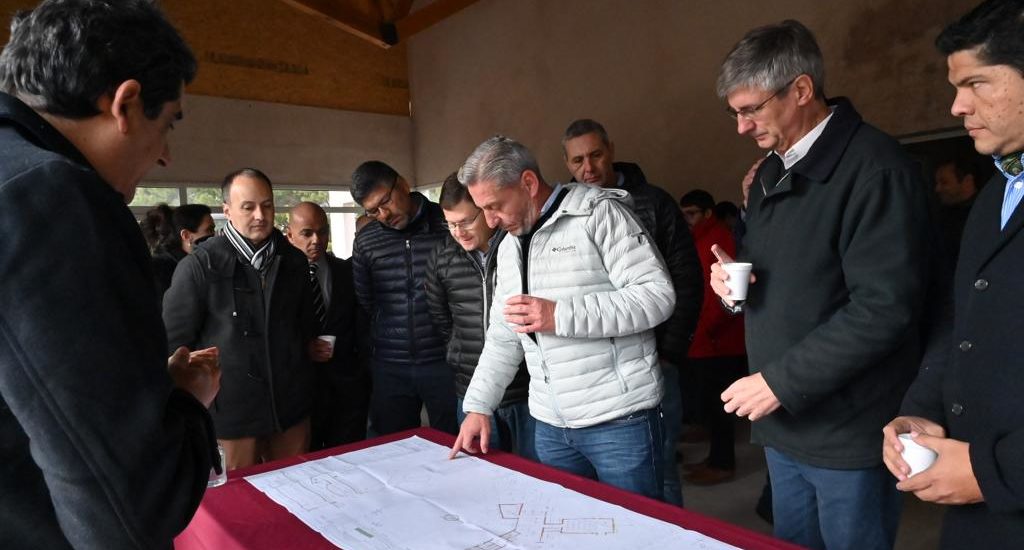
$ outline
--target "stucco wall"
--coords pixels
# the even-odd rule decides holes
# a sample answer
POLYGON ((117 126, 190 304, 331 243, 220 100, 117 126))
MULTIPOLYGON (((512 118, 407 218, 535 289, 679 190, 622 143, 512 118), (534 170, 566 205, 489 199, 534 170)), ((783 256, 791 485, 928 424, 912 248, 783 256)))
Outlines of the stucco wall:
POLYGON ((800 19, 816 33, 826 59, 826 93, 850 97, 866 119, 896 136, 958 126, 948 112, 953 90, 945 81, 945 62, 931 44, 943 26, 976 4, 973 0, 852 0, 844 1, 798 0, 710 2, 683 2, 676 0, 482 0, 411 40, 409 51, 416 175, 420 183, 443 180, 481 140, 498 132, 516 138, 534 149, 547 180, 566 180, 559 139, 567 124, 577 117, 592 117, 605 124, 617 146, 617 159, 638 161, 650 178, 677 196, 694 187, 704 187, 723 199, 738 199, 738 181, 759 153, 751 140, 738 136, 714 90, 718 67, 727 52, 750 28, 788 18, 800 19))

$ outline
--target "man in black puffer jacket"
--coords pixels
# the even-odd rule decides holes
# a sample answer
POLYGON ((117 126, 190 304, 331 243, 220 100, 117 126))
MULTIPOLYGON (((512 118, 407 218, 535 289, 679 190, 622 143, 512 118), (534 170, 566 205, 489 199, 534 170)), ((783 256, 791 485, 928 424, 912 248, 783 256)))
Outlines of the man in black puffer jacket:
MULTIPOLYGON (((439 201, 452 238, 445 239, 435 250, 427 265, 427 297, 431 315, 447 341, 447 360, 455 376, 455 388, 458 399, 457 413, 460 424, 463 419, 462 402, 483 348, 494 287, 497 259, 495 251, 507 232, 492 229, 454 172, 444 181, 439 201)), ((524 362, 506 390, 499 407, 491 417, 491 445, 538 461, 534 448, 535 421, 529 414, 528 397, 529 375, 524 362)))
POLYGON ((429 315, 425 289, 426 265, 432 251, 448 235, 439 206, 418 193, 410 192, 409 184, 391 167, 381 161, 366 161, 353 172, 351 190, 354 200, 366 209, 366 214, 374 219, 355 236, 352 258, 357 299, 371 320, 373 391, 370 410, 371 426, 378 435, 419 427, 421 407, 426 406, 431 427, 455 434, 457 429, 453 374, 445 362, 445 341, 429 315))
POLYGON ((665 382, 665 395, 662 402, 665 428, 665 441, 663 459, 665 466, 665 501, 682 506, 681 486, 676 468, 675 447, 681 430, 682 416, 682 401, 678 369, 685 364, 692 335, 695 329, 703 298, 703 279, 700 262, 689 230, 673 198, 664 190, 648 182, 637 164, 614 161, 614 146, 600 122, 589 119, 580 119, 569 125, 562 139, 563 152, 567 168, 576 181, 607 188, 620 188, 629 192, 633 199, 633 212, 653 239, 665 262, 672 279, 677 298, 674 312, 668 320, 656 328, 657 345, 665 382))

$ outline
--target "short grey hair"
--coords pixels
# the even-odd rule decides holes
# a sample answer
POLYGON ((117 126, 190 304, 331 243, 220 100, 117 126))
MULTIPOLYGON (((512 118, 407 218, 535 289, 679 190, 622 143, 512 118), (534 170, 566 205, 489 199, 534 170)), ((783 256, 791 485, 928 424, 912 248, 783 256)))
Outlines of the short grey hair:
POLYGON ((517 183, 524 171, 529 170, 534 172, 540 181, 544 181, 537 162, 533 154, 522 144, 512 139, 503 136, 497 135, 481 143, 468 157, 458 173, 458 179, 461 184, 468 187, 473 185, 480 181, 491 181, 500 187, 517 183))
POLYGON ((720 98, 725 98, 736 89, 750 87, 770 91, 780 90, 802 74, 807 74, 814 84, 816 97, 824 98, 824 64, 822 54, 813 34, 806 26, 795 20, 786 20, 780 23, 756 28, 748 32, 734 47, 721 66, 717 82, 717 93, 720 98))
POLYGON ((567 141, 592 133, 597 135, 605 147, 610 147, 610 140, 606 131, 602 124, 592 119, 579 119, 572 122, 565 131, 561 143, 565 154, 567 141))

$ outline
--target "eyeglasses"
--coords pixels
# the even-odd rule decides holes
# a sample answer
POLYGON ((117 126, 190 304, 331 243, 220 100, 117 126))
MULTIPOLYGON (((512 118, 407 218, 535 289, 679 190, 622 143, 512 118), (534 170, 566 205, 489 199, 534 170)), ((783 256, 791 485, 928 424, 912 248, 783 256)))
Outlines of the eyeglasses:
POLYGON ((460 222, 445 222, 445 226, 450 232, 454 233, 458 230, 467 231, 470 226, 477 220, 482 212, 482 209, 478 209, 476 215, 471 219, 460 222))
POLYGON ((364 214, 372 218, 377 218, 381 212, 381 208, 391 208, 387 205, 391 203, 393 191, 397 182, 397 178, 391 182, 388 192, 383 200, 375 207, 371 209, 364 209, 364 214))
POLYGON ((735 120, 741 118, 748 121, 754 120, 762 109, 773 99, 794 83, 797 77, 795 77, 779 88, 766 99, 756 106, 744 108, 739 110, 734 110, 730 107, 725 108, 728 115, 735 120))

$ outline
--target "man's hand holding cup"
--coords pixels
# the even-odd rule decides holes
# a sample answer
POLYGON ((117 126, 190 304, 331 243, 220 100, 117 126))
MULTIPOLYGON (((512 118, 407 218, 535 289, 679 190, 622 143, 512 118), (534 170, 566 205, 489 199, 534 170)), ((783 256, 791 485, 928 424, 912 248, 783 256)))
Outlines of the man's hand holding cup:
POLYGON ((746 300, 748 285, 755 282, 756 278, 751 272, 752 264, 734 261, 719 245, 715 244, 710 249, 719 261, 711 265, 710 282, 713 290, 723 301, 726 305, 733 307, 746 300))

